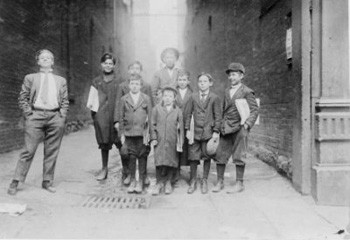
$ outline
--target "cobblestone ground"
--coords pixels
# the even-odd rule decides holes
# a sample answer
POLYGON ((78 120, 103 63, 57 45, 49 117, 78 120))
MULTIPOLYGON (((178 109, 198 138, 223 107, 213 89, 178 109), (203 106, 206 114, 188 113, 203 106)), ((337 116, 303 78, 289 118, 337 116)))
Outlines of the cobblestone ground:
MULTIPOLYGON (((348 221, 348 209, 339 207, 326 207, 316 206, 311 198, 302 196, 293 189, 289 181, 279 175, 275 170, 250 155, 247 160, 246 181, 246 190, 242 193, 230 196, 224 192, 203 194, 198 190, 192 195, 187 194, 188 167, 182 168, 182 177, 171 195, 151 196, 146 188, 143 194, 126 194, 126 189, 121 183, 121 169, 118 152, 114 148, 110 155, 109 173, 107 181, 97 182, 94 177, 101 166, 100 155, 95 142, 93 128, 68 135, 64 138, 56 170, 55 183, 57 193, 51 194, 41 189, 42 159, 42 146, 40 146, 25 184, 20 185, 20 190, 16 196, 8 196, 6 192, 20 151, 0 155, 0 203, 16 203, 27 204, 27 209, 21 216, 15 217, 0 213, 0 238, 173 238, 201 238, 258 239, 342 239, 344 236, 333 234, 345 227, 348 221), (141 209, 132 209, 142 205, 141 209)), ((234 168, 231 163, 227 169, 225 177, 226 187, 233 184, 234 168)), ((148 168, 152 188, 155 182, 154 164, 150 156, 148 168)), ((212 164, 209 185, 211 189, 216 178, 215 164, 212 164)))

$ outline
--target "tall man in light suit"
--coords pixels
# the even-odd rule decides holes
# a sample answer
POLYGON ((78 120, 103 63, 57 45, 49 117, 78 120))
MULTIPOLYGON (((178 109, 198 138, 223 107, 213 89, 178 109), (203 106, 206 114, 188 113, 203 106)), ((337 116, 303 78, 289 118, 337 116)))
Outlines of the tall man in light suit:
POLYGON ((52 73, 52 67, 54 63, 54 58, 53 53, 48 50, 44 49, 39 51, 36 57, 37 63, 40 68, 40 72, 31 74, 25 76, 19 98, 19 105, 24 114, 25 120, 25 125, 24 148, 21 154, 15 170, 15 173, 7 193, 14 196, 17 192, 18 183, 25 181, 28 172, 39 143, 42 141, 44 142, 44 159, 42 188, 52 193, 56 191, 52 184, 54 177, 55 166, 65 127, 65 121, 69 105, 66 80, 63 78, 52 73))

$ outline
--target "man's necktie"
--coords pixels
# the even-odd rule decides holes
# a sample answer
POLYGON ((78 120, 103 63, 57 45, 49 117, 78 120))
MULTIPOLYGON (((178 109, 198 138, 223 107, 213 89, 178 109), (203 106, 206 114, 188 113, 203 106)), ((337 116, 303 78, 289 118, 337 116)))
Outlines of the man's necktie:
POLYGON ((49 87, 48 83, 49 79, 48 77, 48 73, 44 73, 44 77, 42 86, 41 97, 42 102, 45 104, 48 102, 48 95, 49 87))

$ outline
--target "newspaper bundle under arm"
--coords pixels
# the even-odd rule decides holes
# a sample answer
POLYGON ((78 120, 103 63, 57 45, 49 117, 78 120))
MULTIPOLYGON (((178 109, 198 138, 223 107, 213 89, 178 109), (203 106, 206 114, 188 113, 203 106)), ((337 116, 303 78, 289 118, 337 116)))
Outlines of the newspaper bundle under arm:
POLYGON ((194 118, 192 114, 190 123, 190 127, 189 131, 190 135, 188 139, 188 142, 191 146, 194 142, 194 118))
POLYGON ((87 104, 87 108, 88 108, 92 111, 97 112, 99 108, 99 102, 98 91, 95 87, 91 86, 90 89, 87 104))
POLYGON ((243 99, 237 99, 235 100, 235 104, 240 115, 241 119, 241 125, 245 125, 244 124, 250 115, 250 109, 246 99, 242 98, 243 99))

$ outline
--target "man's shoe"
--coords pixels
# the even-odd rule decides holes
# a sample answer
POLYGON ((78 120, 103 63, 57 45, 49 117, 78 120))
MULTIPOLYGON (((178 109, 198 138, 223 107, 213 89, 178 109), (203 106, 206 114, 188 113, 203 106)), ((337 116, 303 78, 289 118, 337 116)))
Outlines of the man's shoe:
POLYGON ((137 181, 134 191, 137 193, 142 193, 143 189, 143 185, 142 181, 137 181))
POLYGON ((101 181, 107 179, 108 171, 107 167, 106 169, 105 167, 104 170, 103 168, 97 176, 96 175, 96 180, 99 181, 101 181))
POLYGON ((149 186, 150 184, 150 180, 148 176, 146 176, 144 180, 144 185, 145 185, 149 186))
POLYGON ((221 191, 224 187, 224 183, 223 180, 218 180, 218 181, 214 187, 213 186, 212 192, 216 192, 216 193, 221 191))
POLYGON ((129 185, 131 181, 131 177, 129 173, 126 178, 123 180, 123 184, 125 185, 129 185))
POLYGON ((187 192, 188 194, 192 194, 196 189, 196 179, 192 180, 191 179, 190 185, 187 192))
POLYGON ((162 188, 162 184, 158 183, 157 183, 152 190, 152 195, 154 195, 155 196, 160 194, 162 188))
POLYGON ((53 184, 47 181, 43 181, 42 186, 42 188, 46 190, 51 193, 55 193, 56 191, 56 189, 51 185, 53 184))
POLYGON ((207 179, 202 179, 201 189, 201 193, 204 194, 208 193, 208 186, 207 179))
POLYGON ((244 191, 245 188, 243 182, 241 181, 237 181, 231 189, 227 190, 227 193, 230 194, 236 193, 244 191))
POLYGON ((10 185, 7 192, 9 195, 16 195, 17 191, 18 191, 17 186, 18 188, 18 181, 12 181, 10 184, 10 185))
POLYGON ((130 184, 127 190, 128 193, 133 193, 135 191, 136 185, 136 181, 137 180, 133 179, 130 184))
POLYGON ((172 187, 171 182, 169 181, 167 181, 165 187, 165 194, 171 194, 173 190, 172 187))

